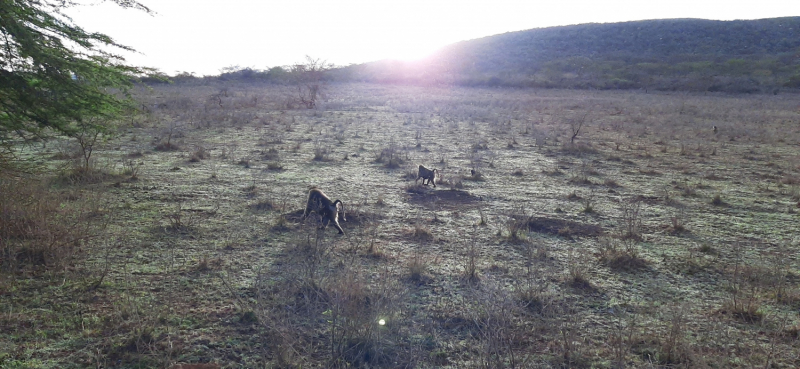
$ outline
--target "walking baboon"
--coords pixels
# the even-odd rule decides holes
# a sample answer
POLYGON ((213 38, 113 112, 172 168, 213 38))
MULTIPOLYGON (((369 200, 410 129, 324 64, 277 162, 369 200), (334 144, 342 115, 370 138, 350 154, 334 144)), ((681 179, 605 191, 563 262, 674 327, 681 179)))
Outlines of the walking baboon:
POLYGON ((425 182, 427 178, 429 184, 433 184, 434 189, 436 186, 435 179, 438 172, 435 168, 431 170, 426 168, 422 165, 419 165, 418 176, 415 181, 415 185, 420 178, 424 179, 423 180, 423 185, 427 185, 425 182))
POLYGON ((325 229, 328 224, 332 222, 334 227, 339 231, 339 234, 344 234, 343 230, 339 224, 338 219, 340 212, 343 221, 346 221, 345 209, 343 203, 339 200, 332 201, 320 190, 316 188, 312 188, 309 192, 306 207, 302 219, 303 221, 309 216, 312 211, 320 215, 322 224, 321 229, 325 229))

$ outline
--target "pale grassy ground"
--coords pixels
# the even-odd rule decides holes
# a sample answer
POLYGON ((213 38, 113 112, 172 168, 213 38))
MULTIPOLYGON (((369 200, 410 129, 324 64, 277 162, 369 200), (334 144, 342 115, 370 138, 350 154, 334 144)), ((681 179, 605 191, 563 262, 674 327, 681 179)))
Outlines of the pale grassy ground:
MULTIPOLYGON (((140 91, 139 98, 150 113, 135 119, 97 153, 97 167, 119 173, 126 161, 138 168, 137 181, 124 176, 79 188, 101 194, 111 221, 106 235, 86 249, 86 258, 62 285, 45 278, 4 280, 8 294, 0 295, 6 324, 13 332, 0 345, 16 358, 54 368, 68 361, 80 366, 167 366, 175 362, 216 362, 227 367, 367 365, 385 367, 663 367, 798 367, 797 331, 800 300, 796 234, 799 174, 800 114, 796 96, 743 96, 403 87, 366 85, 332 85, 316 110, 282 110, 291 88, 234 85, 164 86, 140 91), (296 222, 310 185, 347 204, 349 222, 341 222, 348 236, 314 232, 314 221, 296 222), (560 223, 560 235, 523 230, 515 240, 508 231, 514 220, 530 217, 560 223), (440 169, 443 179, 435 190, 414 188, 411 175, 419 164, 440 169), (608 260, 616 255, 634 255, 639 267, 613 268, 608 260), (404 160, 398 168, 388 168, 375 160, 386 149, 404 160), (82 287, 108 266, 109 273, 97 291, 82 287), (634 223, 638 241, 621 241, 626 219, 634 223), (734 312, 733 301, 754 305, 755 318, 734 312), (74 308, 37 310, 38 302, 65 301, 74 308), (601 226, 604 237, 581 236, 580 226, 601 226), (169 134, 178 151, 154 150, 169 134), (624 216, 623 209, 633 203, 640 207, 636 216, 624 216), (464 277, 473 260, 477 283, 464 277), (481 172, 483 181, 469 180, 471 168, 481 172), (572 145, 569 138, 580 120, 584 122, 572 145), (377 317, 388 320, 386 327, 374 324, 377 317)), ((40 158, 71 150, 68 142, 24 149, 40 158)))

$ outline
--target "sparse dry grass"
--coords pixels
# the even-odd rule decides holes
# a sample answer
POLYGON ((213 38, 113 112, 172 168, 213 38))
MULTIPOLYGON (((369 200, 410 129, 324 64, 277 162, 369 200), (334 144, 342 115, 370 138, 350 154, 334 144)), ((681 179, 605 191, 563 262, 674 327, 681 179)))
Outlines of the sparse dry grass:
MULTIPOLYGON (((736 367, 797 367, 798 252, 796 244, 798 113, 794 96, 733 96, 541 90, 475 90, 459 88, 333 85, 317 109, 286 110, 285 96, 293 91, 273 85, 162 85, 136 92, 149 113, 138 118, 117 141, 97 149, 98 166, 107 174, 90 181, 59 180, 47 186, 1 183, 0 222, 3 267, 0 288, 0 367, 161 367, 199 365, 226 367, 736 367), (314 184, 345 203, 348 221, 341 221, 347 237, 300 220, 308 188, 314 184), (414 167, 436 163, 443 186, 413 186, 414 167), (565 118, 591 111, 593 117, 573 140, 565 118), (59 246, 31 252, 33 244, 59 246), (91 233, 75 226, 92 225, 91 233)), ((27 147, 19 153, 44 159, 54 173, 66 173, 73 156, 68 145, 49 145, 45 148, 27 147)))

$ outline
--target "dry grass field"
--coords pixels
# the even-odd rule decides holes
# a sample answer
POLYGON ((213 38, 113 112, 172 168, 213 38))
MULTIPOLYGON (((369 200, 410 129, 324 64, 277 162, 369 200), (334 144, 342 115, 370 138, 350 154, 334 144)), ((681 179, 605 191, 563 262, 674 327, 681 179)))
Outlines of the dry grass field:
POLYGON ((122 124, 118 135, 98 143, 87 161, 74 141, 56 140, 18 148, 17 156, 33 164, 36 175, 6 173, 1 180, 0 368, 177 368, 177 364, 211 363, 208 368, 377 368, 800 368, 800 268, 797 232, 800 189, 800 107, 796 95, 748 96, 583 91, 434 88, 347 84, 326 86, 326 98, 314 109, 287 109, 293 88, 242 84, 163 85, 136 91, 145 112, 122 124), (300 222, 310 186, 316 186, 345 204, 344 236, 331 227, 319 232, 316 215, 300 222), (440 170, 436 188, 414 183, 419 164, 440 170))

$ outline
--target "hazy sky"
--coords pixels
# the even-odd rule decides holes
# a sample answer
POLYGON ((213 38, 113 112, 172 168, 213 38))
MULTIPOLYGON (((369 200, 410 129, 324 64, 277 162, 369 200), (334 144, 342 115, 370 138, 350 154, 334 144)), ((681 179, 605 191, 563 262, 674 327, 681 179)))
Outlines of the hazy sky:
POLYGON ((800 15, 800 0, 672 0, 666 1, 644 0, 548 0, 479 0, 410 0, 396 1, 362 0, 251 1, 243 0, 138 0, 156 12, 153 16, 134 10, 124 10, 112 4, 101 2, 69 9, 66 13, 79 25, 89 31, 102 32, 137 50, 141 54, 125 55, 131 64, 155 67, 171 75, 181 71, 195 72, 199 75, 218 74, 221 68, 234 65, 259 69, 302 61, 305 54, 341 65, 387 59, 411 59, 423 56, 447 44, 512 31, 553 26, 596 22, 600 23, 662 18, 753 19, 800 15))

